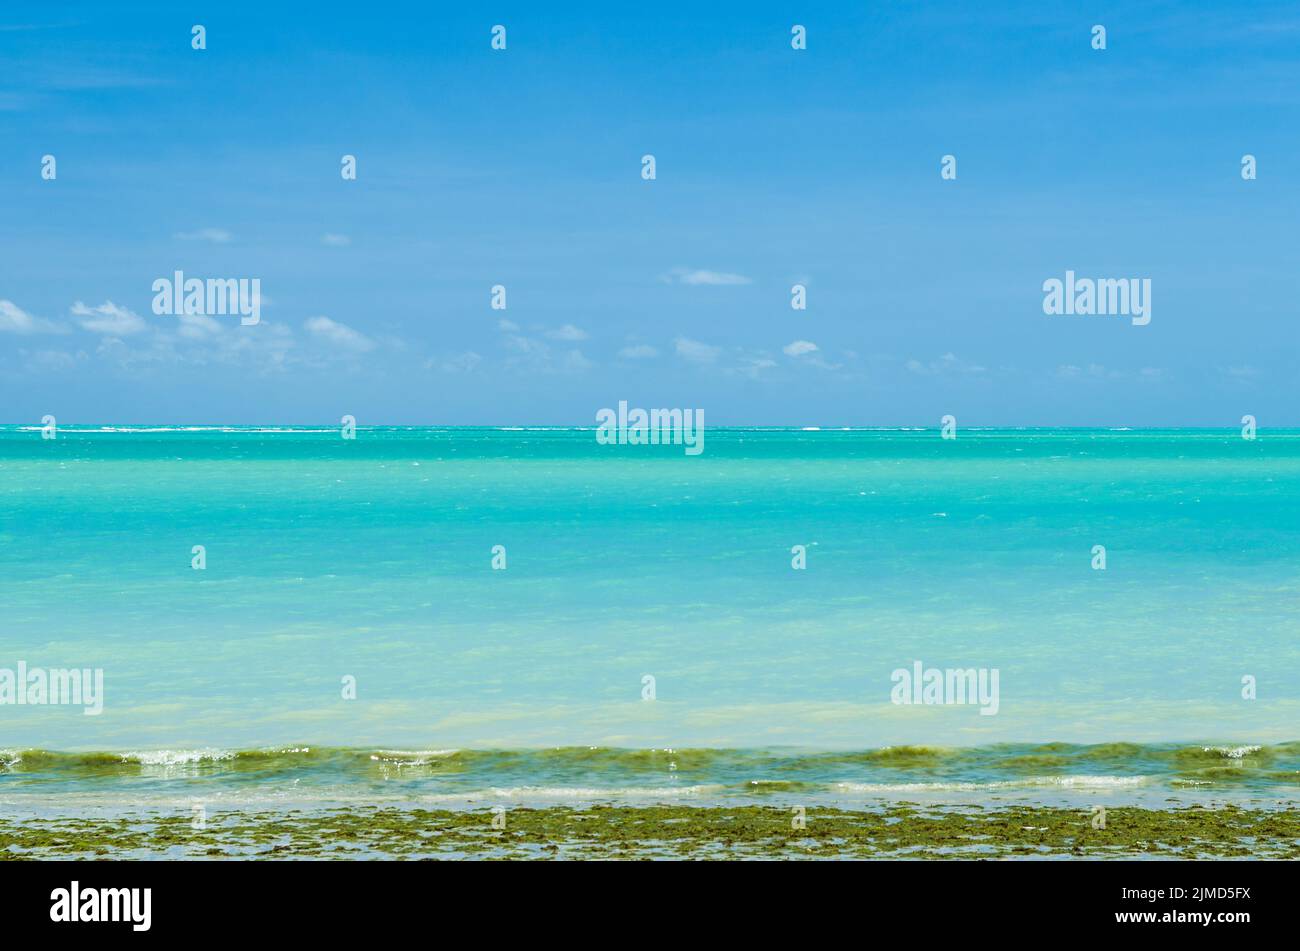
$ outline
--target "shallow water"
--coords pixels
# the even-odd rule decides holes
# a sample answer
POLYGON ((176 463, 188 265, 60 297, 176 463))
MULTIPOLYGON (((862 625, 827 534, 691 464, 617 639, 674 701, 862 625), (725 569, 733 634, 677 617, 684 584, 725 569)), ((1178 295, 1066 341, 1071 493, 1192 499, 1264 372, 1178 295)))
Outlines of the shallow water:
POLYGON ((1248 443, 1236 431, 964 430, 951 442, 931 430, 708 430, 703 456, 687 457, 680 447, 598 447, 590 429, 361 429, 353 442, 326 428, 71 427, 44 441, 35 427, 0 426, 0 667, 103 668, 104 712, 90 717, 74 706, 0 706, 0 750, 109 751, 104 770, 25 764, 0 771, 0 797, 43 784, 46 791, 189 796, 188 769, 214 792, 247 786, 258 768, 166 762, 200 752, 310 747, 319 759, 292 775, 265 768, 266 786, 334 786, 334 794, 460 796, 475 790, 744 789, 752 781, 815 784, 830 796, 874 795, 876 787, 1025 789, 1042 798, 1082 785, 1291 797, 1299 770, 1292 746, 1300 716, 1300 583, 1300 433, 1267 431, 1248 443), (981 716, 979 704, 892 704, 893 671, 924 666, 999 671, 997 714, 981 716), (674 769, 653 753, 644 770, 615 755, 549 760, 545 747, 674 748, 674 769), (783 750, 874 750, 904 745, 959 751, 884 765, 876 752, 791 760, 783 750), (514 751, 458 753, 435 765, 368 760, 376 749, 514 751), (1090 744, 1138 743, 1119 759, 1088 760, 1090 744), (1238 758, 1196 749, 1256 747, 1268 752, 1238 758), (791 569, 793 545, 807 546, 807 570, 791 569), (191 569, 192 546, 206 546, 207 570, 191 569), (492 546, 506 547, 507 570, 492 570, 492 546), (1092 570, 1094 544, 1107 547, 1107 569, 1092 570), (121 754, 162 750, 154 766, 121 754), (1242 699, 1245 676, 1257 678, 1257 700, 1242 699), (343 699, 344 677, 356 678, 356 700, 343 699), (655 701, 643 700, 646 675, 654 677, 655 701))

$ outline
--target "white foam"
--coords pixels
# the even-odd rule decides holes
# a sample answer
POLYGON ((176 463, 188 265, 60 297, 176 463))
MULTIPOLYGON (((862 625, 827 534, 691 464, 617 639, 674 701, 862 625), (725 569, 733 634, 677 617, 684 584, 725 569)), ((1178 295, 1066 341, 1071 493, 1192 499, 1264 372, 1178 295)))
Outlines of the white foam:
POLYGON ((1260 751, 1261 747, 1257 745, 1249 746, 1227 747, 1203 747, 1203 752, 1217 752, 1228 758, 1235 759, 1241 759, 1246 756, 1260 751))
POLYGON ((449 757, 458 753, 459 749, 442 749, 438 750, 418 751, 379 750, 369 756, 371 761, 391 764, 398 767, 427 765, 431 760, 449 757))
POLYGON ((721 784, 702 784, 689 786, 647 787, 554 787, 532 786, 497 788, 424 797, 431 800, 456 800, 503 799, 511 800, 550 799, 585 801, 593 800, 683 798, 722 792, 728 787, 721 784))
POLYGON ((963 791, 968 792, 1002 789, 1045 787, 1084 788, 1108 788, 1137 786, 1147 783, 1151 777, 1143 776, 1063 776, 1059 777, 1032 777, 1019 780, 1010 780, 990 782, 924 782, 895 784, 842 782, 833 784, 834 788, 844 792, 863 793, 933 792, 963 791))
POLYGON ((163 766, 190 765, 205 761, 219 761, 233 759, 235 755, 232 751, 220 749, 199 749, 197 750, 165 750, 126 752, 121 754, 123 762, 135 762, 142 765, 163 766))

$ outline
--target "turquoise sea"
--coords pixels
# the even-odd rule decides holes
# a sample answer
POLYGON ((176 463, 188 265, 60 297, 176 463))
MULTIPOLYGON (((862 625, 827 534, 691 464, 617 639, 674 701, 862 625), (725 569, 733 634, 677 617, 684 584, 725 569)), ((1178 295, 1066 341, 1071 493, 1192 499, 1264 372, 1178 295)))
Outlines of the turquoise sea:
POLYGON ((70 426, 46 441, 36 425, 0 426, 0 668, 103 669, 103 713, 88 717, 79 706, 0 704, 0 805, 13 810, 63 801, 175 801, 194 794, 239 799, 717 798, 811 792, 833 799, 977 793, 1046 798, 1085 789, 1162 798, 1205 794, 1290 800, 1300 783, 1300 431, 1174 430, 964 429, 951 441, 934 429, 708 429, 704 454, 689 458, 679 446, 598 446, 592 428, 359 428, 354 441, 330 427, 70 426), (998 671, 997 714, 970 704, 893 704, 891 673, 920 661, 927 667, 998 671), (792 569, 793 546, 806 546, 806 569, 792 569), (206 548, 206 569, 191 567, 194 545, 206 548), (1106 569, 1093 569, 1095 545, 1106 547, 1106 569), (505 547, 506 569, 493 570, 494 546, 505 547))

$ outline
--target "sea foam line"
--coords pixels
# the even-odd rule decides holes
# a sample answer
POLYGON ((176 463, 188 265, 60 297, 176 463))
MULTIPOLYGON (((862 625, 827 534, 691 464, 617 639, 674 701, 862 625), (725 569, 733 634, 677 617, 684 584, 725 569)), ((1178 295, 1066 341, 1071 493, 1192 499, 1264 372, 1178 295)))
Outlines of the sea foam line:
POLYGON ((969 791, 981 791, 1001 789, 1045 787, 1086 788, 1128 787, 1146 784, 1152 779, 1147 776, 1073 776, 1053 777, 1046 776, 1021 779, 989 782, 922 782, 893 784, 841 782, 832 784, 832 787, 843 792, 870 793, 969 791))

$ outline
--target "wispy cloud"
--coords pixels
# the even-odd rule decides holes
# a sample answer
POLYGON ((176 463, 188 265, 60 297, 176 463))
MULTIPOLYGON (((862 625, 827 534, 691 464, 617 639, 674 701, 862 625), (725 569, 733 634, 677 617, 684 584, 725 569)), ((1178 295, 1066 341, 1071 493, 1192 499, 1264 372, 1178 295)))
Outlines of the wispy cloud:
POLYGON ((146 333, 125 339, 115 336, 103 337, 95 355, 107 363, 133 374, 145 373, 152 368, 223 365, 251 367, 261 372, 279 372, 294 364, 303 365, 311 362, 304 356, 294 357, 299 347, 290 327, 265 320, 255 327, 242 327, 237 323, 224 322, 200 315, 185 315, 149 323, 146 333))
POLYGON ((349 236, 337 233, 326 233, 321 236, 321 244, 331 247, 346 247, 351 244, 351 240, 349 236))
POLYGON ((482 362, 482 356, 472 350, 443 356, 430 357, 424 364, 425 368, 436 370, 446 373, 470 373, 479 367, 482 362))
POLYGON ((41 350, 31 351, 21 348, 18 353, 23 369, 30 373, 39 374, 54 374, 70 372, 86 361, 88 355, 83 351, 72 352, 57 350, 41 350))
POLYGON ((30 314, 17 306, 14 302, 6 299, 0 299, 0 332, 14 333, 22 335, 41 334, 59 334, 66 333, 67 329, 55 323, 30 314))
MULTIPOLYGON (((843 364, 830 362, 824 358, 823 352, 817 344, 811 341, 799 339, 794 341, 782 348, 784 354, 803 367, 811 367, 829 371, 838 371, 843 369, 843 364)), ((851 360, 855 356, 851 353, 841 354, 851 360)))
POLYGON ((203 228, 193 231, 176 233, 172 236, 177 240, 188 241, 200 241, 219 244, 223 244, 231 242, 234 236, 228 230, 217 228, 203 228))
POLYGON ((617 356, 623 359, 650 359, 658 356, 659 352, 655 347, 645 344, 637 344, 625 347, 618 351, 617 356))
POLYGON ((1058 366, 1055 372, 1055 376, 1061 379, 1072 380, 1089 378, 1098 379, 1104 379, 1108 377, 1117 378, 1121 375, 1117 371, 1109 370, 1104 366, 1094 363, 1083 367, 1076 365, 1064 365, 1058 366))
POLYGON ((44 68, 35 78, 37 83, 46 88, 64 92, 68 92, 147 88, 166 84, 166 80, 132 73, 115 67, 102 67, 82 63, 74 65, 64 64, 57 67, 51 66, 44 68))
POLYGON ((377 346, 374 341, 347 325, 324 316, 315 316, 306 320, 303 326, 312 337, 342 350, 360 353, 372 350, 377 346))
POLYGON ((1168 378, 1167 371, 1162 368, 1143 367, 1135 371, 1111 368, 1095 363, 1086 366, 1068 365, 1058 366, 1054 374, 1057 379, 1074 381, 1095 380, 1117 381, 1134 380, 1141 382, 1158 382, 1168 378))
POLYGON ((177 318, 179 326, 178 332, 181 337, 191 340, 208 340, 222 332, 222 325, 217 319, 204 315, 193 315, 183 314, 177 318))
POLYGON ((71 312, 78 320, 78 324, 87 331, 108 336, 125 336, 139 333, 146 328, 145 320, 133 312, 110 301, 92 308, 77 300, 71 307, 71 312))
POLYGON ((760 379, 765 371, 778 367, 776 361, 762 353, 754 355, 744 355, 739 358, 737 364, 726 369, 725 373, 732 376, 739 376, 754 380, 760 379))
POLYGON ((751 279, 740 274, 701 269, 675 268, 663 277, 666 282, 695 286, 713 286, 746 285, 752 283, 751 279))
POLYGON ((693 363, 702 364, 709 364, 714 363, 721 352, 721 348, 713 346, 685 337, 677 337, 674 342, 676 354, 683 359, 693 363))
POLYGON ((544 332, 549 339, 560 341, 580 341, 588 339, 588 334, 584 331, 572 324, 564 324, 563 326, 550 330, 544 332))
POLYGON ((1259 369, 1250 365, 1235 365, 1219 368, 1219 373, 1224 377, 1230 380, 1240 382, 1253 381, 1257 380, 1265 374, 1259 369))
POLYGON ((986 372, 986 367, 959 358, 954 354, 950 352, 944 354, 936 360, 924 362, 914 359, 908 360, 905 365, 907 370, 918 375, 978 375, 986 372))
POLYGON ((505 366, 545 373, 578 373, 591 368, 595 364, 578 348, 558 350, 541 337, 564 342, 572 342, 586 338, 586 334, 578 328, 567 324, 552 330, 534 328, 531 332, 540 332, 541 336, 532 336, 523 332, 517 323, 503 319, 498 321, 498 329, 504 334, 502 342, 509 354, 505 366))

